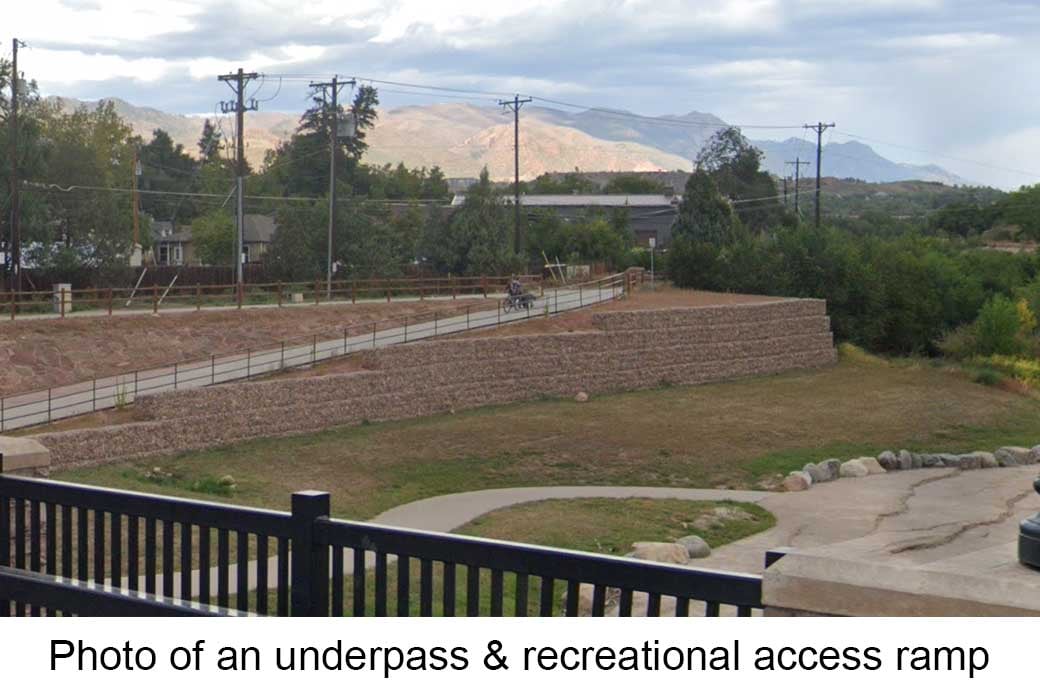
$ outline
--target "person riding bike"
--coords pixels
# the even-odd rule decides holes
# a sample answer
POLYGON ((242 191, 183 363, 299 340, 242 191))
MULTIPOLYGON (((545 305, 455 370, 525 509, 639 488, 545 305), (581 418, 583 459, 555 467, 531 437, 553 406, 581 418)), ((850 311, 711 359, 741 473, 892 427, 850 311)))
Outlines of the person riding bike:
POLYGON ((509 283, 508 288, 508 293, 510 297, 520 297, 523 293, 523 287, 519 279, 514 277, 509 283))

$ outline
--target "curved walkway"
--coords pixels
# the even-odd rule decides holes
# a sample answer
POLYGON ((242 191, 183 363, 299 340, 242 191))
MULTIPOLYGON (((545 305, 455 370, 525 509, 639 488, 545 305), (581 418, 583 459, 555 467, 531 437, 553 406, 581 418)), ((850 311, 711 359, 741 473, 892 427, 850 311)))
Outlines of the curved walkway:
POLYGON ((551 487, 527 487, 492 489, 450 494, 416 501, 387 510, 372 519, 372 523, 440 532, 450 532, 491 511, 522 503, 549 500, 587 498, 638 498, 677 499, 693 501, 733 501, 758 503, 778 493, 736 490, 622 486, 555 486, 551 487))

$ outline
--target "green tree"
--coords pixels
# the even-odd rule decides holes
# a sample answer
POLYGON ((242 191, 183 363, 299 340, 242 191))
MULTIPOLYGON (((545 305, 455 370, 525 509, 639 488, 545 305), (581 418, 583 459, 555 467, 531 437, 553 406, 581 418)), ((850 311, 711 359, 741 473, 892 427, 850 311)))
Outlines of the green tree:
POLYGON ((1020 340, 1020 318, 1015 302, 1001 295, 995 295, 981 309, 975 323, 975 333, 979 353, 986 355, 998 354, 1011 355, 1019 353, 1022 348, 1020 340))
POLYGON ((230 213, 222 209, 217 209, 197 218, 192 223, 192 239, 196 256, 201 263, 208 265, 216 265, 227 266, 234 263, 235 229, 235 223, 230 213))
POLYGON ((687 180, 684 197, 679 206, 677 217, 673 227, 673 237, 679 239, 687 239, 698 242, 705 242, 719 246, 724 245, 732 239, 734 224, 733 212, 730 204, 721 194, 715 181, 706 171, 698 169, 687 180))
POLYGON ((465 202, 453 215, 449 223, 435 231, 436 237, 427 240, 425 245, 436 268, 442 272, 473 275, 506 273, 522 267, 522 261, 511 249, 512 229, 511 216, 491 182, 486 167, 481 172, 478 182, 467 191, 465 202))
POLYGON ((222 147, 221 136, 215 125, 207 118, 204 123, 198 144, 200 159, 203 163, 210 163, 218 160, 221 156, 222 147))
POLYGON ((734 203, 736 213, 746 228, 756 233, 785 222, 786 212, 778 195, 775 180, 766 172, 760 171, 762 153, 748 142, 737 127, 727 127, 716 132, 705 144, 697 155, 696 170, 707 172, 715 182, 720 193, 734 203), (739 201, 750 201, 744 204, 739 201))
POLYGON ((603 193, 608 194, 668 194, 673 191, 665 184, 643 175, 637 174, 619 174, 608 181, 603 188, 603 193))

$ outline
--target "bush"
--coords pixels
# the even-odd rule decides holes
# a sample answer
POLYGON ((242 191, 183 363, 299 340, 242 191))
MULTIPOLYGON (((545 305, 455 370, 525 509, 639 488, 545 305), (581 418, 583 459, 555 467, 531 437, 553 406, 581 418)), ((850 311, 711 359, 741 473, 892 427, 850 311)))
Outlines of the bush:
POLYGON ((963 324, 947 332, 939 342, 939 348, 946 357, 958 360, 965 360, 979 353, 978 345, 973 326, 968 324, 963 324))
POLYGON ((974 325, 978 352, 984 355, 1016 355, 1022 351, 1022 342, 1020 338, 1020 318, 1016 304, 1005 296, 998 295, 991 298, 980 311, 974 325))

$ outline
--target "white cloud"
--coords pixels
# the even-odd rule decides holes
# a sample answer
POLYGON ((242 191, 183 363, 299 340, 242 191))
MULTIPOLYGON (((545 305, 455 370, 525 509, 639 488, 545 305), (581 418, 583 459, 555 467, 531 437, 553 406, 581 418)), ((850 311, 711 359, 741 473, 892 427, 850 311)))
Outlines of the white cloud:
POLYGON ((943 33, 898 37, 888 39, 878 42, 880 46, 885 47, 930 50, 947 50, 989 48, 1011 42, 1010 38, 996 33, 976 32, 963 32, 959 33, 943 33))
POLYGON ((939 160, 938 164, 956 166, 959 173, 972 180, 984 181, 1006 189, 1014 189, 1020 186, 1036 183, 1040 178, 1040 127, 1032 127, 1014 131, 976 143, 962 145, 953 149, 950 154, 958 159, 949 161, 939 160))

